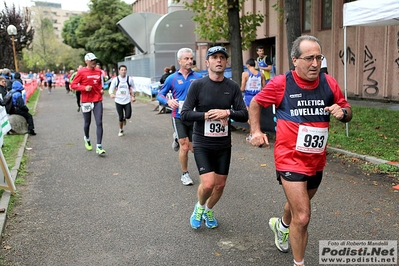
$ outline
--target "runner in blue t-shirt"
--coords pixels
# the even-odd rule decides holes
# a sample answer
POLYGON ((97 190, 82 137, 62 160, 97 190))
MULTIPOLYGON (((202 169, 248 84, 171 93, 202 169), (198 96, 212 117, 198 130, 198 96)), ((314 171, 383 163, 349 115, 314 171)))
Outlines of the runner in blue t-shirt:
POLYGON ((174 130, 174 138, 172 146, 175 151, 179 151, 179 158, 182 171, 181 182, 182 180, 183 185, 194 185, 188 171, 188 152, 189 150, 193 151, 192 144, 193 123, 180 120, 180 111, 186 98, 187 92, 190 86, 193 81, 202 78, 202 76, 191 69, 193 65, 193 51, 189 48, 181 48, 177 53, 177 58, 180 68, 178 71, 168 76, 163 85, 156 98, 162 104, 167 105, 172 108, 172 122, 174 130), (167 96, 169 91, 171 91, 172 97, 170 100, 167 96))

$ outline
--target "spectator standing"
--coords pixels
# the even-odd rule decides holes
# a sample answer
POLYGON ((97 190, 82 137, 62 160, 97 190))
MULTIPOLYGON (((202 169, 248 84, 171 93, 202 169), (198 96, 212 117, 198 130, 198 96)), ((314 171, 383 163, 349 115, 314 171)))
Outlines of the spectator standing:
POLYGON ((170 68, 169 67, 165 67, 164 69, 164 73, 161 77, 159 81, 161 85, 164 84, 165 81, 167 77, 171 74, 173 73, 170 72, 170 68))
POLYGON ((323 59, 321 44, 317 38, 307 35, 298 37, 294 42, 290 53, 295 70, 287 72, 286 74, 277 76, 267 84, 265 88, 255 96, 251 102, 249 110, 252 136, 251 143, 255 146, 268 144, 268 138, 260 131, 260 120, 261 108, 275 104, 277 121, 276 138, 274 152, 277 180, 282 186, 287 199, 281 218, 273 217, 269 220, 269 225, 274 234, 276 247, 283 252, 289 252, 288 237, 290 241, 295 265, 300 266, 305 264, 304 259, 308 236, 308 226, 311 214, 311 200, 315 194, 322 180, 323 172, 326 162, 326 147, 328 135, 330 116, 342 122, 349 122, 352 118, 352 112, 349 104, 345 99, 336 80, 330 76, 320 72, 321 63, 323 59))
POLYGON ((263 73, 265 77, 266 83, 268 83, 271 77, 270 73, 272 70, 272 63, 270 59, 265 55, 264 48, 263 46, 257 46, 256 50, 257 56, 258 54, 257 60, 256 58, 257 64, 256 69, 259 69, 263 73))

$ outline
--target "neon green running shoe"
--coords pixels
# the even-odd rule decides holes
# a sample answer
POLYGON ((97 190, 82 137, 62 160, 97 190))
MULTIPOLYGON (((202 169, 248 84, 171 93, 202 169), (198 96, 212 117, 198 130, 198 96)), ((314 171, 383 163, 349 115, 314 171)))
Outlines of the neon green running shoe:
POLYGON ((275 238, 275 244, 276 246, 280 251, 285 253, 288 252, 289 248, 288 241, 289 233, 289 229, 288 229, 285 231, 280 230, 280 218, 272 217, 274 218, 270 218, 269 222, 269 226, 272 231, 273 231, 275 238))
POLYGON ((193 214, 191 215, 190 220, 190 224, 193 229, 199 229, 201 226, 202 221, 203 217, 202 216, 205 210, 205 208, 203 208, 197 203, 194 208, 193 214))
POLYGON ((91 151, 92 150, 92 146, 89 140, 88 142, 84 136, 85 146, 88 151, 91 151))
POLYGON ((205 223, 206 227, 211 229, 216 228, 218 227, 218 223, 214 215, 212 210, 208 210, 208 211, 203 213, 203 219, 205 223))
POLYGON ((104 156, 106 152, 102 147, 102 146, 96 148, 96 153, 100 155, 100 156, 104 156))

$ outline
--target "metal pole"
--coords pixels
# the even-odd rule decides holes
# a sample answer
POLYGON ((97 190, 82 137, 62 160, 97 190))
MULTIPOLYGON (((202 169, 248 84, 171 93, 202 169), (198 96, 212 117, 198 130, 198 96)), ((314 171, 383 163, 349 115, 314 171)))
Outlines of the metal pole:
POLYGON ((14 58, 15 71, 18 72, 19 72, 18 69, 18 64, 16 54, 14 39, 14 38, 13 34, 11 37, 12 41, 13 52, 14 58))
MULTIPOLYGON (((344 88, 345 98, 347 101, 347 38, 347 28, 348 27, 344 26, 344 88)), ((345 126, 346 128, 346 136, 349 137, 349 126, 347 122, 345 126)))

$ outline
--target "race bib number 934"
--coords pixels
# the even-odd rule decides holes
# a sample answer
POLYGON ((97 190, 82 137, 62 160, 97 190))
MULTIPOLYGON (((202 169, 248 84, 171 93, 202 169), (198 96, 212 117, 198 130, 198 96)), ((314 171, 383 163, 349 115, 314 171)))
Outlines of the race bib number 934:
POLYGON ((217 120, 205 120, 204 131, 204 136, 213 137, 223 137, 228 136, 228 125, 224 126, 222 125, 221 121, 217 120))

